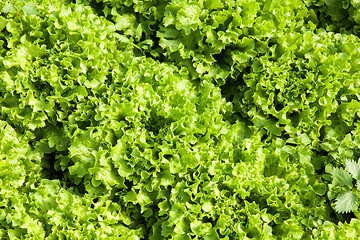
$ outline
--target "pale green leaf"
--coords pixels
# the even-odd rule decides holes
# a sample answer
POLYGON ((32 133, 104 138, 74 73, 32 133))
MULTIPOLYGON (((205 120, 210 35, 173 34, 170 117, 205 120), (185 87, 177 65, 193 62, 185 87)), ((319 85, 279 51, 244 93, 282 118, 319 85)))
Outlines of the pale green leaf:
POLYGON ((6 13, 15 12, 15 8, 14 5, 10 4, 7 4, 3 7, 2 12, 6 13))
POLYGON ((25 15, 33 15, 38 13, 37 9, 36 8, 36 4, 31 2, 26 2, 24 7, 21 9, 24 11, 25 15))
POLYGON ((356 196, 353 192, 349 191, 344 193, 339 194, 337 198, 336 197, 335 210, 339 213, 348 213, 355 210, 356 206, 358 203, 356 196))
POLYGON ((360 167, 358 163, 353 160, 346 160, 345 163, 346 168, 349 173, 350 171, 350 173, 354 179, 358 179, 360 175, 360 167))
POLYGON ((352 185, 352 178, 350 174, 345 170, 342 168, 334 168, 333 173, 332 171, 332 176, 334 180, 339 181, 337 182, 341 185, 352 185))

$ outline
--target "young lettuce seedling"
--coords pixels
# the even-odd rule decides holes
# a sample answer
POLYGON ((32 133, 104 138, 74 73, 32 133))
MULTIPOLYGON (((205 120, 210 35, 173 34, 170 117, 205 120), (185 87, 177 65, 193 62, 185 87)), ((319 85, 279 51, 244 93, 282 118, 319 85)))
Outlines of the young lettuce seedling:
POLYGON ((359 163, 352 160, 345 160, 345 169, 341 167, 339 168, 334 168, 330 165, 327 166, 326 172, 330 174, 333 182, 329 185, 328 198, 331 200, 335 199, 336 200, 333 206, 336 212, 341 213, 345 213, 354 212, 358 217, 358 210, 360 194, 360 167, 359 163), (356 186, 353 185, 353 180, 357 181, 356 182, 356 186))

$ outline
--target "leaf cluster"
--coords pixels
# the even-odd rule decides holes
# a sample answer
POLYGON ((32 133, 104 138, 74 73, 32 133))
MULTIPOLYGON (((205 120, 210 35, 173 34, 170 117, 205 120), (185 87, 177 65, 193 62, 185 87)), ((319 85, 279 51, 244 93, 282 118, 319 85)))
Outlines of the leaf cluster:
POLYGON ((337 159, 355 159, 360 157, 359 96, 360 42, 354 32, 334 32, 313 20, 320 14, 330 14, 331 1, 273 0, 246 1, 232 0, 221 1, 207 0, 196 1, 180 0, 95 0, 59 1, 45 0, 23 1, 6 1, 0 15, 0 239, 208 239, 353 239, 360 234, 360 221, 345 214, 335 215, 327 199, 335 200, 334 209, 340 213, 356 211, 358 204, 358 188, 352 185, 359 177, 358 163, 347 161, 345 169, 340 168, 337 159), (328 178, 322 176, 326 167, 328 178))
POLYGON ((21 14, 30 15, 37 14, 38 12, 36 7, 36 3, 25 0, 14 0, 7 3, 6 2, 2 8, 2 12, 8 14, 12 14, 12 15, 16 14, 16 16, 19 16, 19 12, 21 14))
POLYGON ((358 212, 359 197, 360 183, 359 185, 360 175, 360 168, 359 163, 352 160, 345 160, 345 169, 341 168, 333 168, 329 165, 327 167, 327 171, 330 175, 331 173, 332 181, 329 187, 328 196, 330 200, 336 199, 335 206, 335 210, 340 213, 358 212), (353 181, 356 182, 354 187, 353 181))

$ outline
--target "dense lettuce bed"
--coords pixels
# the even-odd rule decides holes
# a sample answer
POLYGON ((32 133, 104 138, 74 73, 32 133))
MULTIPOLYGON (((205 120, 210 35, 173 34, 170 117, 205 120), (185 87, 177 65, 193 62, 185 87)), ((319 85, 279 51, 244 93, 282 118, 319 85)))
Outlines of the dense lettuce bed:
POLYGON ((360 39, 360 4, 358 0, 212 0, 191 1, 183 0, 97 0, 90 1, 17 0, 1 2, 0 29, 0 239, 194 239, 354 239, 360 235, 360 223, 357 210, 360 186, 352 178, 360 178, 357 161, 360 156, 360 39))

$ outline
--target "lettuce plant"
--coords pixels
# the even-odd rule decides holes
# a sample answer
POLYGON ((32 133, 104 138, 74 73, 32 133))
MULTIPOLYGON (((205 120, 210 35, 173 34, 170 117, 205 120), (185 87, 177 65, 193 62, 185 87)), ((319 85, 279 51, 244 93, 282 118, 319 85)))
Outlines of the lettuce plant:
POLYGON ((246 239, 354 239, 360 235, 360 221, 357 213, 359 189, 352 184, 359 179, 358 163, 346 161, 344 170, 336 159, 356 159, 360 157, 360 60, 360 41, 358 35, 358 0, 343 0, 340 9, 337 1, 322 0, 26 0, 7 0, 0 3, 0 239, 118 239, 122 240, 195 239, 215 240, 246 239))

